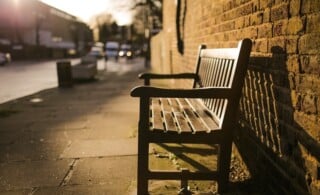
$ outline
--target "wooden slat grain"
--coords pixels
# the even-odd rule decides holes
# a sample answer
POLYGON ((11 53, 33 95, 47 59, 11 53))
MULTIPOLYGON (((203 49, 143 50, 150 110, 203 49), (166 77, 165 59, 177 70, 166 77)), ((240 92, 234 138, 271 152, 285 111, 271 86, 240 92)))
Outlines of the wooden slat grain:
POLYGON ((151 111, 151 115, 150 122, 151 130, 158 129, 162 129, 164 128, 163 124, 162 115, 162 111, 160 106, 160 102, 159 98, 153 98, 151 102, 151 106, 150 107, 151 111))
POLYGON ((188 122, 188 118, 186 118, 183 112, 183 111, 180 106, 177 98, 173 98, 169 100, 172 107, 172 112, 175 118, 177 125, 178 129, 178 133, 185 132, 192 132, 192 128, 190 126, 188 122))
POLYGON ((193 111, 199 118, 202 124, 202 126, 204 126, 207 132, 211 132, 212 130, 216 130, 220 128, 219 125, 219 121, 212 112, 205 107, 199 100, 195 99, 187 99, 188 104, 193 111))
POLYGON ((200 130, 204 128, 203 127, 199 121, 198 122, 197 117, 187 102, 186 99, 182 98, 178 98, 177 101, 185 117, 190 129, 190 132, 195 133, 200 130))

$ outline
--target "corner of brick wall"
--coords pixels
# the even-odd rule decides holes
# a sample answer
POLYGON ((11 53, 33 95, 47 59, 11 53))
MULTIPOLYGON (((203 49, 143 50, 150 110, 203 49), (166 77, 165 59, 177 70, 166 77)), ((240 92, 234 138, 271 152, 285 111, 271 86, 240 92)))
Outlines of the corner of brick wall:
MULTIPOLYGON (((175 23, 176 3, 171 0, 164 0, 163 19, 164 23, 162 39, 166 46, 162 52, 164 65, 163 72, 185 72, 194 70, 198 44, 204 43, 209 47, 228 47, 235 46, 238 40, 245 38, 253 39, 253 48, 240 106, 241 112, 241 118, 236 143, 239 150, 253 174, 263 178, 271 188, 285 194, 320 194, 320 24, 320 1, 316 0, 205 0, 199 1, 185 0, 187 9, 184 26, 179 27, 183 30, 184 53, 180 54, 177 50, 177 41, 175 23)), ((153 51, 157 44, 152 44, 153 51)))

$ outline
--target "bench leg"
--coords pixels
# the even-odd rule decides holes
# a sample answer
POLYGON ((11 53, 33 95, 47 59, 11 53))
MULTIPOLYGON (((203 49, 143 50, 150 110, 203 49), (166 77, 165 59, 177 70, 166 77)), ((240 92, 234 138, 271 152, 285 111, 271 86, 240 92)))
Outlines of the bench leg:
POLYGON ((220 145, 219 152, 218 171, 219 171, 218 186, 218 193, 222 193, 227 191, 227 189, 229 181, 229 176, 230 166, 232 147, 232 142, 230 141, 226 141, 226 142, 220 145))
POLYGON ((148 154, 149 148, 149 144, 146 140, 142 134, 140 137, 139 135, 138 146, 138 170, 137 193, 139 195, 148 195, 148 170, 149 170, 148 166, 149 158, 148 154))
POLYGON ((140 195, 147 195, 148 193, 149 161, 149 155, 148 157, 149 151, 149 144, 148 139, 147 132, 149 128, 149 98, 140 98, 140 110, 139 117, 138 138, 138 169, 137 194, 140 195))

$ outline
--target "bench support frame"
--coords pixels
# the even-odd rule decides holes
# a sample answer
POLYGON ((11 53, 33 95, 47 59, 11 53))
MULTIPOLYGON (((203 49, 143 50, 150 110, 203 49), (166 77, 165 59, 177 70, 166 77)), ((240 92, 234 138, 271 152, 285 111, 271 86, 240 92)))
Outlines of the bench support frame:
POLYGON ((148 179, 165 180, 181 180, 183 187, 186 187, 187 180, 216 180, 218 184, 218 193, 226 192, 228 186, 232 147, 234 130, 236 129, 238 108, 248 64, 252 43, 248 38, 240 41, 237 48, 206 49, 202 44, 199 48, 199 52, 196 63, 196 68, 195 73, 168 74, 164 75, 159 74, 147 73, 139 75, 140 79, 144 79, 145 86, 136 87, 131 92, 131 96, 140 98, 138 137, 138 195, 143 195, 148 194, 148 179), (183 143, 206 144, 219 144, 219 149, 217 167, 217 171, 203 172, 194 172, 184 171, 180 172, 166 171, 159 171, 149 170, 149 143, 183 143), (218 122, 216 130, 204 130, 200 129, 194 132, 184 129, 179 133, 173 131, 166 123, 163 130, 151 126, 150 116, 150 109, 153 98, 178 98, 199 99, 218 122), (152 79, 194 79, 194 85, 192 89, 167 89, 148 86, 152 79))

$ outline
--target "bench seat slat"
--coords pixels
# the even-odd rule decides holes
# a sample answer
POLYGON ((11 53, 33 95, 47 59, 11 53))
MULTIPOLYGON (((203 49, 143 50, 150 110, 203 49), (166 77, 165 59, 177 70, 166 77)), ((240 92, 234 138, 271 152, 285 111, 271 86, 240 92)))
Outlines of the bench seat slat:
POLYGON ((208 109, 205 105, 202 104, 199 100, 195 99, 188 99, 188 101, 189 105, 198 116, 201 121, 207 132, 210 132, 214 130, 218 130, 220 129, 218 120, 215 117, 208 109))
POLYGON ((193 99, 173 98, 152 98, 152 103, 150 107, 150 112, 152 113, 150 118, 151 130, 158 129, 156 130, 161 130, 161 129, 165 132, 170 131, 174 131, 178 133, 185 132, 193 133, 206 131, 208 132, 219 129, 218 123, 215 120, 211 112, 198 100, 193 99))
POLYGON ((190 127, 188 122, 183 114, 184 113, 182 113, 178 112, 180 113, 174 113, 176 114, 177 122, 179 126, 179 133, 184 132, 192 132, 192 129, 190 127))
POLYGON ((163 130, 168 131, 178 131, 174 118, 172 117, 172 113, 170 112, 164 112, 163 119, 163 123, 164 121, 165 129, 163 130))
POLYGON ((179 133, 183 132, 183 131, 187 132, 191 132, 193 131, 192 126, 191 127, 188 119, 183 112, 184 112, 181 108, 179 104, 179 103, 178 99, 172 98, 168 98, 168 102, 169 101, 172 108, 173 115, 174 115, 177 122, 179 133))
POLYGON ((201 131, 206 131, 206 127, 201 123, 201 121, 192 108, 188 102, 188 100, 184 98, 180 98, 179 100, 178 98, 179 105, 183 111, 185 116, 187 119, 193 131, 191 132, 195 133, 201 131))
POLYGON ((159 99, 152 99, 150 108, 151 110, 150 122, 151 130, 156 129, 163 129, 164 127, 162 118, 161 113, 161 109, 159 99))
POLYGON ((150 107, 152 114, 153 112, 153 117, 150 118, 151 126, 151 130, 156 129, 162 129, 165 131, 175 131, 179 133, 183 131, 189 132, 193 132, 188 123, 188 122, 176 101, 174 99, 166 98, 152 98, 152 104, 150 107))
POLYGON ((171 114, 170 109, 171 111, 169 104, 168 106, 168 101, 167 103, 166 98, 159 98, 158 101, 159 99, 160 109, 161 107, 161 112, 162 122, 164 127, 164 131, 168 131, 169 129, 174 130, 175 130, 174 121, 170 115, 171 114))

